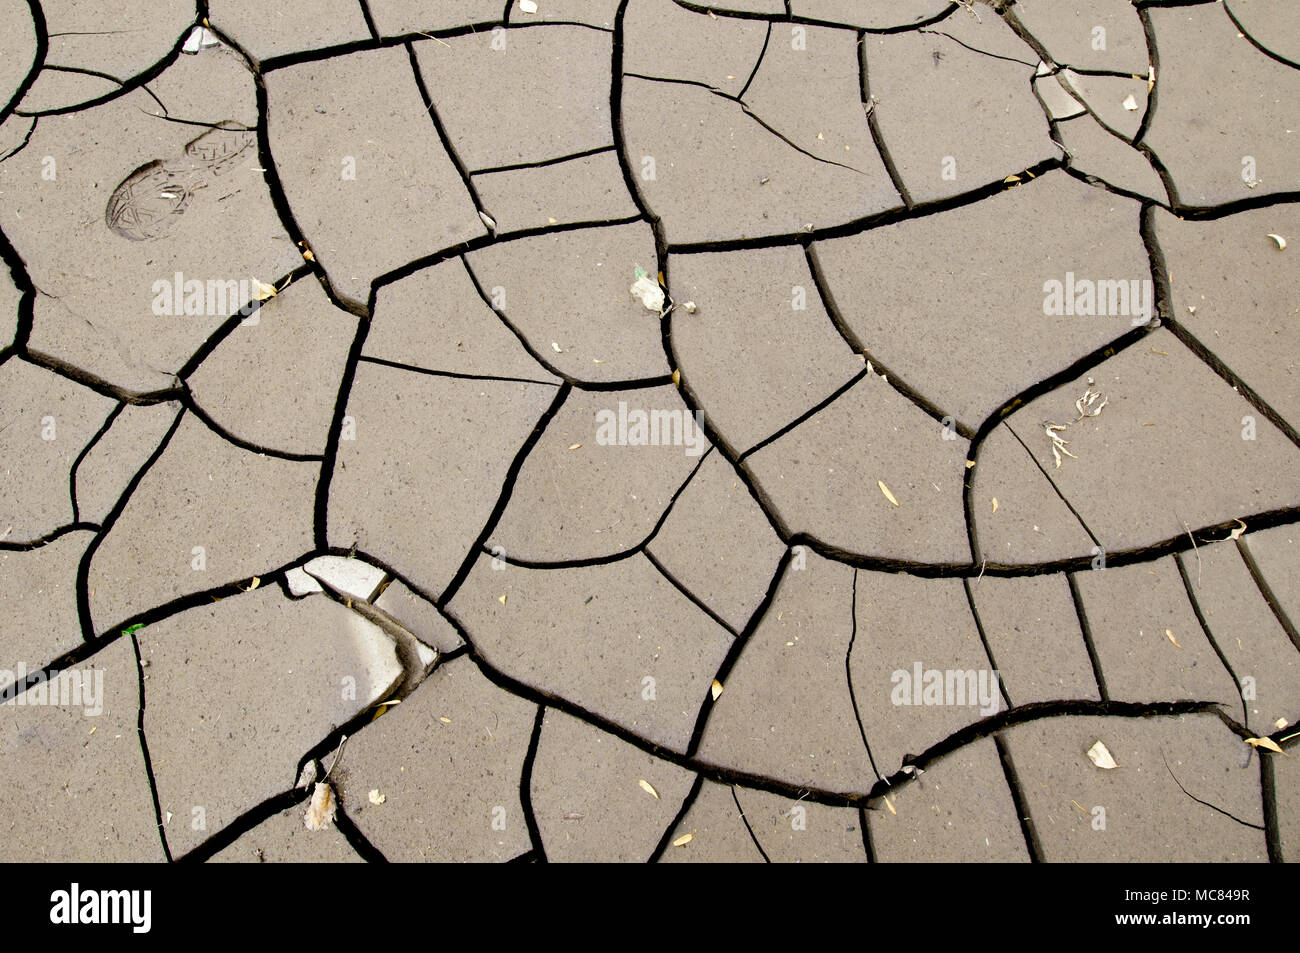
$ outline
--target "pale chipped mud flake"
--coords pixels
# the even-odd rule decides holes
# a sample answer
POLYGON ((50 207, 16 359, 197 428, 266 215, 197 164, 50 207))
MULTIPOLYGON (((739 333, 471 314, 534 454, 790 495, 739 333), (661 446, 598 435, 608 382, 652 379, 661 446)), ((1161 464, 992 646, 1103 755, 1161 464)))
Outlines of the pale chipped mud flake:
POLYGON ((293 786, 298 760, 333 729, 388 695, 403 675, 392 640, 377 627, 339 604, 320 597, 297 601, 286 600, 274 586, 182 612, 138 631, 142 658, 148 661, 144 723, 161 810, 173 816, 163 830, 174 856, 182 855, 264 800, 293 786), (225 646, 220 656, 195 652, 194 646, 219 641, 225 646))

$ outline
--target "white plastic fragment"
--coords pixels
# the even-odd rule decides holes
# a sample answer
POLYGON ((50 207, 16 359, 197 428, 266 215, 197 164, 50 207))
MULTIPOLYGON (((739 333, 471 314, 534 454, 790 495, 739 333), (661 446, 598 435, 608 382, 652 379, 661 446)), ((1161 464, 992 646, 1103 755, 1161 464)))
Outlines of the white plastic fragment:
POLYGON ((1139 108, 1135 96, 1130 93, 1124 100, 1122 104, 1124 109, 1131 111, 1135 111, 1139 108))
POLYGON ((535 14, 538 9, 537 3, 532 0, 519 0, 519 8, 523 13, 530 14, 535 14))
POLYGON ((663 289, 641 269, 637 268, 635 281, 629 289, 631 294, 639 298, 645 308, 658 314, 662 314, 664 308, 665 296, 663 289))
POLYGON ((486 213, 480 210, 478 213, 479 217, 492 233, 495 233, 497 229, 497 225, 494 219, 486 213))
POLYGON ((200 50, 220 45, 220 40, 209 30, 205 27, 195 27, 188 36, 182 47, 182 52, 188 54, 197 54, 200 50))
POLYGON ((1101 769, 1110 770, 1118 767, 1107 747, 1102 741, 1098 740, 1094 744, 1087 752, 1087 755, 1094 765, 1101 769))

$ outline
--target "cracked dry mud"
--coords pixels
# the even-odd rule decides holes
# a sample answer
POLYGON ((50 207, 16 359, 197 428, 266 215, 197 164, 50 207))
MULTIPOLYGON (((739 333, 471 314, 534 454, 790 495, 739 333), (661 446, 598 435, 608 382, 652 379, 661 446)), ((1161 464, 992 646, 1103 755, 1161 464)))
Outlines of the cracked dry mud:
POLYGON ((112 16, 71 0, 0 1, 0 461, 0 857, 6 860, 1300 861, 1300 806, 1289 723, 1300 718, 1300 497, 1300 16, 1283 0, 950 3, 945 0, 538 0, 535 13, 503 1, 315 0, 287 16, 246 0, 166 2, 112 16), (337 822, 313 832, 302 823, 315 782, 337 792, 337 822), (658 316, 629 290, 639 269, 668 296, 658 316), (1119 767, 1103 770, 1087 753, 1101 740, 1119 767))

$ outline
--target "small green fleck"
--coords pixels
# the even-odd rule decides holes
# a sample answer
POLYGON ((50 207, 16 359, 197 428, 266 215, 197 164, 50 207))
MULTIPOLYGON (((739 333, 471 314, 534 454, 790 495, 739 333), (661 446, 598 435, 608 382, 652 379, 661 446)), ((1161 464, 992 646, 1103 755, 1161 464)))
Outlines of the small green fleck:
POLYGON ((137 623, 122 630, 122 635, 130 635, 146 626, 142 623, 137 623))

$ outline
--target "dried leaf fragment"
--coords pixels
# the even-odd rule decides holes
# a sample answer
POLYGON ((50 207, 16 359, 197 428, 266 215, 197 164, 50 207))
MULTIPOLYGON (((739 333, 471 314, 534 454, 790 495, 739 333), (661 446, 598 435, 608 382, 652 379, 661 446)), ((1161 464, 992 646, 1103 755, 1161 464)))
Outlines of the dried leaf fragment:
POLYGON ((897 499, 883 481, 878 480, 878 487, 889 502, 895 507, 899 507, 900 505, 897 499))
POLYGON ((337 801, 332 787, 328 782, 322 781, 315 784, 308 808, 304 816, 304 821, 306 829, 313 832, 322 830, 333 825, 337 807, 337 801))
POLYGON ((1270 751, 1286 755, 1282 748, 1274 741, 1270 738, 1266 737, 1260 737, 1258 738, 1246 738, 1246 743, 1256 748, 1263 748, 1270 751))
POLYGON ((1239 527, 1232 530, 1228 538, 1232 540, 1236 540, 1239 539, 1248 526, 1240 518, 1235 520, 1240 524, 1239 527))
POLYGON ((1102 741, 1098 740, 1094 744, 1087 752, 1087 755, 1094 765, 1102 769, 1109 770, 1117 768, 1118 764, 1114 760, 1108 749, 1102 741))
POLYGON ((278 290, 272 285, 266 284, 256 279, 252 279, 256 290, 255 299, 261 301, 266 300, 273 297, 278 294, 278 290))
POLYGON ((1284 250, 1287 246, 1287 240, 1280 235, 1273 233, 1269 233, 1267 237, 1271 238, 1276 243, 1279 250, 1284 250))
POLYGON ((1124 100, 1122 104, 1124 109, 1130 111, 1135 111, 1139 108, 1135 96, 1130 93, 1124 100))
POLYGON ((480 210, 478 213, 479 217, 491 232, 495 233, 497 228, 495 220, 484 211, 480 210))
POLYGON ((1165 634, 1171 643, 1180 650, 1182 647, 1177 641, 1171 629, 1165 628, 1165 634))
POLYGON ((716 679, 713 679, 711 687, 711 697, 715 702, 720 696, 724 690, 722 683, 716 679))
POLYGON ((373 789, 368 792, 368 799, 371 804, 376 805, 380 805, 386 803, 386 795, 382 794, 378 789, 373 789))
POLYGON ((657 801, 659 799, 659 795, 653 786, 649 782, 644 779, 640 779, 638 783, 642 790, 654 797, 657 801))
POLYGON ((892 815, 897 816, 897 811, 890 800, 886 794, 883 799, 886 806, 892 815))
POLYGON ((582 443, 576 443, 569 446, 567 450, 572 451, 582 448, 582 443))
POLYGON ((996 514, 997 510, 998 512, 999 504, 997 498, 993 496, 992 501, 992 513, 996 514))
POLYGON ((693 834, 688 833, 676 839, 672 842, 672 846, 677 847, 681 847, 690 843, 693 839, 693 834))

